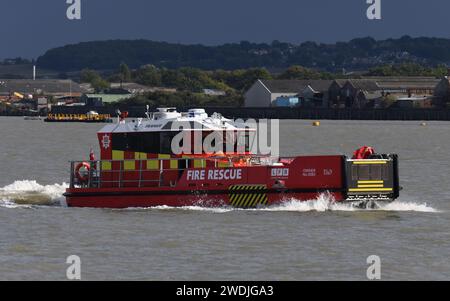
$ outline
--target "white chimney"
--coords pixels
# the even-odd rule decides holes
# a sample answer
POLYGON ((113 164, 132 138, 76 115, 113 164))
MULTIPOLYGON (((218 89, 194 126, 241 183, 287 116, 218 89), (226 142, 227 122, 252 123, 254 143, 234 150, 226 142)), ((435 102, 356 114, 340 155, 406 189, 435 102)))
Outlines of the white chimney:
POLYGON ((37 66, 33 65, 33 81, 36 80, 36 67, 37 66))

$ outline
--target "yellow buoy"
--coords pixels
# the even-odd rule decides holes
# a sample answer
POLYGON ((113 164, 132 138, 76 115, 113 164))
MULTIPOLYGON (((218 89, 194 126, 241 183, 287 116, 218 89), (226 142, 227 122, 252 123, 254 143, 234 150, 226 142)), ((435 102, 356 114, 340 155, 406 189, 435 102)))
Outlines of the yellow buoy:
POLYGON ((320 126, 320 122, 319 121, 315 121, 311 124, 314 126, 320 126))

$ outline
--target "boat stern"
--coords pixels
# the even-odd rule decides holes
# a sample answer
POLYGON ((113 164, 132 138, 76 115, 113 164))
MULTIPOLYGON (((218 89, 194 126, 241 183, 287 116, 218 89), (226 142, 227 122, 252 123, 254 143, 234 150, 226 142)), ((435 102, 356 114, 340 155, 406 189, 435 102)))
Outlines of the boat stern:
POLYGON ((367 159, 346 159, 345 163, 347 196, 346 201, 392 201, 399 197, 399 193, 401 189, 399 182, 398 157, 396 154, 378 154, 367 159))

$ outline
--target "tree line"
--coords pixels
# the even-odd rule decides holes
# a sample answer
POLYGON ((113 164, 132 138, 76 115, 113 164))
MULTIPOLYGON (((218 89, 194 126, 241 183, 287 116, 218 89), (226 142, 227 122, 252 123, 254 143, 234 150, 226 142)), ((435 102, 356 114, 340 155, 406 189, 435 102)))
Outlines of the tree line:
POLYGON ((347 42, 339 42, 332 44, 305 42, 298 45, 276 41, 269 43, 253 43, 246 41, 215 46, 190 45, 144 40, 115 40, 86 42, 50 49, 36 60, 39 67, 63 72, 78 71, 84 68, 99 70, 113 70, 122 61, 132 68, 138 68, 143 65, 149 64, 170 69, 177 69, 183 67, 192 67, 205 70, 215 70, 220 69, 229 70, 265 67, 271 69, 287 68, 292 65, 297 65, 334 72, 341 72, 343 68, 350 70, 364 70, 386 64, 417 63, 429 66, 435 66, 450 62, 450 39, 432 38, 414 38, 406 36, 396 39, 376 40, 370 37, 353 39, 347 42))
MULTIPOLYGON (((153 107, 158 106, 238 106, 243 104, 244 94, 257 80, 284 79, 288 80, 301 79, 320 79, 329 80, 341 78, 351 78, 356 76, 349 74, 344 74, 321 71, 296 65, 290 67, 279 73, 270 72, 265 68, 255 68, 231 70, 221 70, 207 71, 190 67, 184 67, 176 69, 160 68, 153 65, 146 65, 136 69, 132 69, 123 62, 115 71, 103 73, 89 69, 81 70, 79 82, 90 83, 97 92, 108 90, 111 82, 133 82, 151 87, 171 88, 176 89, 176 93, 159 92, 145 93, 123 101, 126 105, 143 105, 148 104, 153 107), (216 96, 203 94, 203 89, 211 89, 223 91, 225 95, 216 96)), ((441 77, 447 74, 446 66, 428 67, 413 63, 406 63, 397 65, 385 65, 372 68, 361 75, 370 76, 428 76, 441 77)))

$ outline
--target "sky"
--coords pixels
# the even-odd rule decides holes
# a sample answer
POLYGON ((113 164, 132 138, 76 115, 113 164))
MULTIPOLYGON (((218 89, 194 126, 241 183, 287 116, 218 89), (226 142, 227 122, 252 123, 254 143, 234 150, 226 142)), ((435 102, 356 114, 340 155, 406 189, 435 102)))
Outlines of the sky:
POLYGON ((208 45, 215 45, 246 40, 253 42, 269 42, 276 40, 298 44, 305 41, 312 41, 328 43, 339 41, 347 41, 353 38, 371 36, 377 39, 396 38, 406 35, 450 38, 450 26, 448 15, 450 8, 450 0, 381 0, 381 20, 369 20, 366 15, 368 5, 365 0, 121 0, 81 0, 81 20, 69 20, 66 15, 69 0, 0 0, 0 59, 13 57, 36 58, 50 48, 85 41, 115 39, 146 39, 187 44, 198 43, 208 45))

